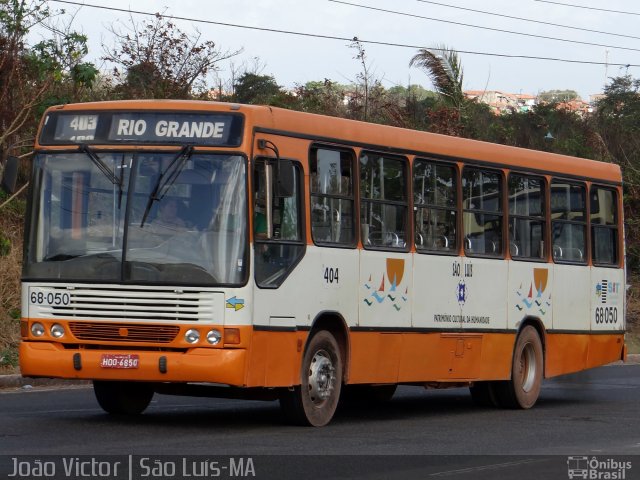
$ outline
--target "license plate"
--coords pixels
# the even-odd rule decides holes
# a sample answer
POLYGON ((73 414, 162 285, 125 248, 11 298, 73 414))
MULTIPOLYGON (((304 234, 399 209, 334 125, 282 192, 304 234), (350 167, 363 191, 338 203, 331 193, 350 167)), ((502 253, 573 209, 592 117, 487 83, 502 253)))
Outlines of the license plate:
POLYGON ((137 369, 139 366, 139 355, 135 354, 103 354, 101 358, 100 367, 102 368, 125 369, 137 369))

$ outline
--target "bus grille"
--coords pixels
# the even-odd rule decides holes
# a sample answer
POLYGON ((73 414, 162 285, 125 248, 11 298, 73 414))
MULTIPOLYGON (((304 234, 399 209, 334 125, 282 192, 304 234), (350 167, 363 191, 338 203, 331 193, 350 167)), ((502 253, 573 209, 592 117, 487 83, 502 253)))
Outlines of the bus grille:
POLYGON ((222 322, 224 313, 224 294, 220 292, 208 291, 190 288, 178 290, 169 288, 150 287, 108 287, 92 286, 87 288, 79 287, 70 289, 63 287, 47 287, 68 296, 69 300, 67 305, 40 305, 36 307, 38 316, 90 320, 103 319, 132 321, 177 322, 222 322))
POLYGON ((79 340, 100 341, 139 342, 170 343, 175 339, 179 332, 180 328, 176 326, 141 325, 137 324, 113 323, 75 322, 70 322, 69 327, 74 336, 79 340))

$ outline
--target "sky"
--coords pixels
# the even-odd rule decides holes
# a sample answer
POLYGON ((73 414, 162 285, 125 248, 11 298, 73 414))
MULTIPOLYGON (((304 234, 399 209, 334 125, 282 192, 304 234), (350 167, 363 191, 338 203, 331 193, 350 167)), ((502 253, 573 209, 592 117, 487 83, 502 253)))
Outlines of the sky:
MULTIPOLYGON (((627 0, 557 0, 553 2, 537 0, 438 0, 434 2, 422 0, 163 0, 86 0, 88 4, 224 23, 349 39, 355 37, 362 39, 370 69, 386 89, 396 85, 418 84, 430 89, 431 83, 423 71, 408 64, 420 47, 431 48, 444 45, 459 52, 464 73, 463 88, 467 90, 494 90, 535 95, 553 89, 575 89, 584 100, 601 91, 610 77, 626 74, 639 77, 640 53, 640 4, 627 0), (589 32, 480 13, 480 11, 593 30, 589 32), (499 55, 559 58, 566 61, 553 61, 503 57, 499 55), (567 4, 637 13, 614 13, 560 5, 567 4), (408 45, 404 47, 371 44, 366 41, 408 45), (567 60, 599 63, 595 64, 571 63, 567 60), (469 52, 490 53, 496 56, 473 54, 469 52), (571 41, 553 40, 544 36, 571 41)), ((288 88, 311 81, 328 79, 341 83, 354 82, 361 68, 348 41, 268 32, 176 19, 175 24, 186 33, 200 32, 204 40, 212 40, 223 50, 244 50, 232 60, 236 68, 244 64, 251 69, 258 65, 258 73, 274 76, 278 84, 288 88)), ((104 44, 113 45, 112 27, 124 30, 131 20, 141 22, 149 18, 141 15, 52 2, 51 6, 74 14, 73 28, 89 36, 89 59, 100 64, 104 44)), ((228 61, 220 65, 219 77, 229 79, 231 66, 228 61)))

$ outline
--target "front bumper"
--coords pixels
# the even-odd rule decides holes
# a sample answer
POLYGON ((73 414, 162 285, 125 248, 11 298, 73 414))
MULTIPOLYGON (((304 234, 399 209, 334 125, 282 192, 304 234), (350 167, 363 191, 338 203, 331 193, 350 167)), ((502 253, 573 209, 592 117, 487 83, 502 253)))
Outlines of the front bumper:
POLYGON ((100 368, 102 354, 122 354, 124 350, 95 349, 74 349, 64 348, 61 344, 43 341, 23 341, 20 346, 20 368, 23 376, 77 379, 148 381, 155 382, 207 382, 238 386, 245 386, 246 350, 239 348, 193 348, 183 352, 131 350, 125 352, 139 355, 139 367, 134 369, 100 368))

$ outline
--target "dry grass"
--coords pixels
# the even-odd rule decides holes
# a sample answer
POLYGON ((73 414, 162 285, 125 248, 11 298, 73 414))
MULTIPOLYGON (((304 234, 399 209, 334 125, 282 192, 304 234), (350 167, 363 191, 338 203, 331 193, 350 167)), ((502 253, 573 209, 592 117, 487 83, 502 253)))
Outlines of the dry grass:
POLYGON ((640 276, 632 276, 629 280, 629 288, 627 294, 627 302, 626 325, 627 332, 626 337, 626 342, 628 346, 629 353, 640 353, 640 276))
POLYGON ((20 279, 22 259, 23 214, 21 210, 25 207, 19 203, 15 205, 11 204, 0 211, 0 239, 5 239, 9 241, 10 247, 8 254, 0 257, 0 374, 17 372, 18 359, 17 350, 20 339, 19 329, 20 307, 20 279))

